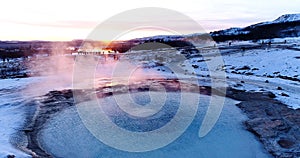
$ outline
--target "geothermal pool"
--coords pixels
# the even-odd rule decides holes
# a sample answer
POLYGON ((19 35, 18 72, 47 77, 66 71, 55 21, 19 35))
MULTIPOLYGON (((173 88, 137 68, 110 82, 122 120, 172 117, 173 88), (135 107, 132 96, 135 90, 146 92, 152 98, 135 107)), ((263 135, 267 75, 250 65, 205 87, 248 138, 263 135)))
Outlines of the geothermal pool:
MULTIPOLYGON (((107 141, 99 141, 96 136, 87 129, 78 112, 76 106, 64 110, 48 120, 39 134, 39 142, 44 150, 56 157, 107 157, 122 158, 126 157, 135 158, 145 158, 162 157, 166 158, 181 157, 197 158, 202 157, 222 158, 227 157, 233 158, 238 157, 249 158, 258 157, 262 158, 270 156, 256 138, 244 128, 242 123, 246 118, 234 104, 238 103, 234 100, 226 98, 222 112, 217 122, 211 131, 205 137, 199 138, 199 129, 206 112, 211 99, 217 99, 219 96, 208 96, 189 93, 190 96, 199 98, 198 108, 193 117, 192 122, 180 136, 170 143, 150 151, 140 152, 133 152, 121 150, 128 142, 134 142, 131 136, 125 135, 112 135, 111 139, 119 142, 109 142, 116 144, 112 148, 107 141)), ((101 106, 108 119, 117 126, 124 130, 135 133, 144 133, 161 129, 169 123, 175 116, 181 120, 189 119, 187 114, 191 114, 188 108, 183 109, 183 112, 179 113, 179 109, 181 94, 178 92, 151 92, 156 97, 151 99, 149 92, 138 92, 131 95, 132 100, 141 106, 143 110, 138 110, 128 114, 121 109, 113 96, 108 97, 98 100, 99 106, 101 106), (165 104, 159 107, 153 107, 153 102, 163 100, 165 104), (147 115, 144 119, 138 114, 147 115), (158 111, 156 114, 153 110, 158 111)), ((163 144, 164 139, 154 139, 146 144, 163 144)), ((174 125, 170 131, 170 135, 181 127, 174 125)), ((139 142, 131 145, 138 145, 137 148, 143 148, 139 142)), ((122 98, 124 94, 120 94, 117 96, 122 98)), ((129 104, 125 100, 122 104, 129 104)))

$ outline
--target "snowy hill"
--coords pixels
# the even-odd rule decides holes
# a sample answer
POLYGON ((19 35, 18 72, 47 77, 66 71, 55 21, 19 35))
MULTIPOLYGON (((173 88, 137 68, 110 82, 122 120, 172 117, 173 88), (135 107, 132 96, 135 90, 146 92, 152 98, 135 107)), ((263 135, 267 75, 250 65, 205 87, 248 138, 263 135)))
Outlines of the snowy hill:
POLYGON ((285 14, 287 15, 283 15, 278 18, 272 22, 276 23, 283 23, 287 22, 300 21, 300 14, 285 14))
POLYGON ((238 40, 252 40, 265 39, 276 38, 295 37, 299 37, 300 35, 300 14, 287 14, 281 16, 275 20, 270 22, 264 22, 256 24, 243 28, 231 28, 229 29, 212 32, 211 31, 211 36, 217 41, 238 40))
POLYGON ((287 14, 281 16, 273 21, 268 22, 264 22, 256 24, 243 28, 237 28, 235 27, 223 30, 212 32, 208 34, 206 33, 197 33, 185 35, 160 35, 147 37, 137 38, 126 41, 122 41, 119 43, 115 43, 107 47, 113 50, 117 50, 119 52, 125 52, 129 50, 133 47, 143 43, 149 43, 156 42, 164 44, 173 47, 180 47, 193 48, 193 45, 184 39, 191 39, 196 41, 200 39, 201 41, 206 39, 211 40, 211 36, 215 42, 221 42, 233 40, 247 41, 252 40, 259 41, 257 40, 266 39, 282 38, 293 37, 300 37, 300 14, 287 14))
MULTIPOLYGON (((235 27, 223 30, 215 31, 210 33, 211 37, 217 42, 221 42, 231 40, 253 40, 266 39, 277 38, 296 37, 300 37, 300 13, 298 14, 287 14, 283 15, 272 21, 258 23, 244 28, 239 28, 235 27)), ((186 35, 179 36, 181 35, 161 35, 149 37, 138 38, 127 41, 127 42, 132 43, 157 42, 160 42, 168 44, 174 41, 179 41, 185 38, 195 38, 197 37, 201 39, 205 39, 208 34, 200 33, 196 33, 192 34, 186 35)))
POLYGON ((254 26, 268 25, 273 24, 284 23, 295 22, 300 21, 300 14, 287 14, 283 15, 272 21, 264 22, 253 25, 250 26, 254 27, 252 26, 256 27, 254 26))

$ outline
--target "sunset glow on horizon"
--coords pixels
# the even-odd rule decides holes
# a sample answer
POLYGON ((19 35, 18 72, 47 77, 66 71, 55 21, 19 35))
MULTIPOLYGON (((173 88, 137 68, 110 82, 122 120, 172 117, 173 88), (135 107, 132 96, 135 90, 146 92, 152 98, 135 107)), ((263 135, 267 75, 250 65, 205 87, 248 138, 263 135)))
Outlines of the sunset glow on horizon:
MULTIPOLYGON (((144 7, 157 7, 175 10, 190 17, 199 23, 207 32, 234 27, 243 27, 252 24, 264 21, 271 21, 283 14, 294 13, 299 13, 300 0, 291 0, 287 1, 277 0, 272 1, 266 0, 241 1, 237 0, 229 0, 225 1, 219 0, 204 1, 204 0, 175 1, 167 0, 163 1, 155 0, 150 1, 142 0, 136 0, 118 1, 114 0, 101 2, 96 0, 76 1, 66 1, 54 0, 48 1, 28 0, 26 1, 20 0, 3 1, 2 4, 0 22, 1 33, 0 40, 25 40, 23 41, 34 40, 65 41, 77 39, 85 39, 92 31, 96 26, 105 20, 117 14, 127 10, 144 7)), ((168 34, 168 32, 151 30, 140 30, 123 36, 119 39, 129 39, 164 34, 168 34)), ((119 29, 126 24, 126 19, 124 19, 124 24, 117 26, 111 26, 111 29, 119 29)), ((172 23, 177 26, 180 22, 176 21, 172 23)), ((192 30, 189 33, 197 33, 192 30)))

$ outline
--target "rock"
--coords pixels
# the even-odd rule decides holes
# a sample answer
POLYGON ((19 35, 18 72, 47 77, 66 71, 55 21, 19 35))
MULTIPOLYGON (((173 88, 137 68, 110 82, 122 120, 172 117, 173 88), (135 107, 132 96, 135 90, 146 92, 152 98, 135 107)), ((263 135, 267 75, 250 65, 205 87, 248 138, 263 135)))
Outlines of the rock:
POLYGON ((7 158, 15 158, 15 155, 7 155, 7 158))
POLYGON ((280 87, 277 87, 277 90, 283 90, 282 87, 278 86, 280 87))
POLYGON ((274 93, 270 92, 269 91, 268 96, 271 98, 276 98, 276 95, 274 93))
POLYGON ((251 120, 245 122, 248 129, 257 135, 262 138, 271 138, 275 137, 279 135, 279 131, 284 130, 287 128, 285 124, 282 120, 277 119, 261 118, 255 118, 251 120))
POLYGON ((266 79, 265 83, 269 83, 268 79, 267 81, 266 79))
POLYGON ((244 85, 237 83, 239 84, 234 85, 234 87, 240 87, 244 85))
POLYGON ((238 73, 235 71, 231 71, 231 73, 236 74, 238 73))
POLYGON ((246 65, 247 66, 240 67, 242 68, 237 68, 236 71, 243 70, 250 70, 251 68, 250 67, 246 65))
POLYGON ((23 129, 22 131, 24 131, 26 133, 34 131, 33 130, 33 129, 28 127, 28 128, 23 129))
POLYGON ((300 158, 300 146, 297 144, 300 144, 300 109, 295 110, 290 108, 286 105, 276 100, 272 99, 275 95, 270 92, 258 92, 242 91, 231 88, 228 88, 229 92, 226 94, 231 98, 236 99, 242 101, 236 105, 248 116, 248 120, 244 122, 247 129, 255 135, 264 145, 265 149, 275 157, 282 158, 300 158))
POLYGON ((246 83, 243 81, 241 81, 241 83, 246 83))
POLYGON ((284 94, 282 91, 281 96, 289 97, 289 95, 285 93, 284 94))
POLYGON ((293 147, 293 145, 296 143, 288 139, 280 139, 277 143, 283 148, 288 148, 286 149, 293 147))
POLYGON ((200 60, 197 60, 197 62, 205 62, 207 60, 202 60, 204 59, 200 60))
POLYGON ((197 68, 199 68, 199 66, 197 65, 192 65, 192 67, 196 69, 197 68))
POLYGON ((278 75, 279 78, 287 80, 295 81, 300 82, 300 79, 292 77, 286 76, 278 75))

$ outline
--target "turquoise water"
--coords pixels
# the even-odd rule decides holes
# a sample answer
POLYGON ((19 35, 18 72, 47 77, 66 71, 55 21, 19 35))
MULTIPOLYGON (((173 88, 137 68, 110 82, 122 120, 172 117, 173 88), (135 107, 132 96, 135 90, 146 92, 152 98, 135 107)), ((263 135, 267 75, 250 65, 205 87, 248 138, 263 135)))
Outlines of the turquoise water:
MULTIPOLYGON (((76 107, 72 107, 64 110, 49 120, 39 135, 40 143, 45 150, 56 157, 102 157, 107 158, 111 157, 118 158, 147 158, 160 157, 167 158, 179 157, 200 158, 198 157, 221 158, 227 157, 234 158, 249 158, 258 157, 262 158, 270 156, 256 138, 249 132, 244 129, 242 123, 246 118, 235 105, 235 101, 230 99, 226 99, 222 113, 218 121, 212 130, 204 137, 200 138, 198 135, 199 129, 211 97, 195 94, 200 100, 198 110, 194 119, 182 135, 166 146, 151 151, 143 152, 133 152, 123 151, 107 145, 96 138, 84 125, 77 111, 76 107)), ((109 97, 99 100, 105 112, 114 123, 119 127, 131 132, 146 132, 159 129, 166 125, 176 114, 180 100, 180 93, 168 93, 166 100, 165 105, 161 107, 159 112, 146 118, 142 118, 134 117, 123 112, 117 105, 113 97, 109 97)), ((134 101, 142 106, 146 106, 151 100, 146 92, 140 92, 131 94, 134 101)), ((115 143, 120 144, 130 142, 129 137, 125 137, 117 140, 123 140, 115 143)), ((156 144, 160 142, 148 142, 156 144)), ((176 130, 176 126, 171 130, 176 130)), ((162 92, 161 96, 165 96, 162 92)))

